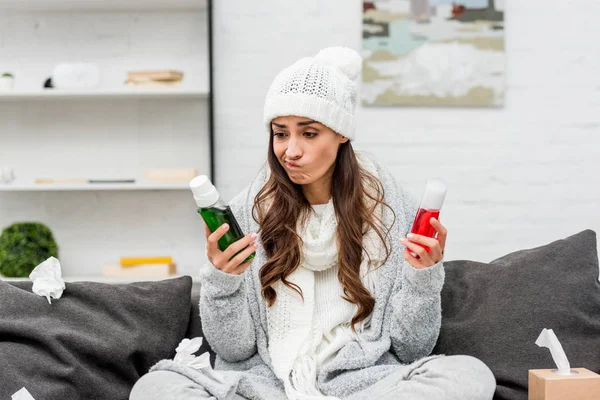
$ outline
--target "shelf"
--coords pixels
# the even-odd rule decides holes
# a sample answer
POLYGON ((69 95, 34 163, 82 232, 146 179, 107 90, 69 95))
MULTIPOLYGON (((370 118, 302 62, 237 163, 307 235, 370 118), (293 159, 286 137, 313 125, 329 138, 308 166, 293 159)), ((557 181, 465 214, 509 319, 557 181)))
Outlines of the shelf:
MULTIPOLYGON (((128 278, 110 278, 99 276, 94 276, 68 277, 63 276, 63 279, 66 283, 71 282, 91 282, 115 284, 125 284, 139 282, 158 281, 180 277, 186 275, 171 275, 173 276, 159 277, 150 277, 128 278)), ((8 278, 0 276, 0 280, 8 282, 13 282, 30 281, 29 277, 25 278, 8 278)), ((193 283, 199 283, 199 278, 197 277, 192 277, 193 283)))
POLYGON ((79 10, 139 10, 162 9, 207 9, 207 0, 0 0, 0 10, 37 11, 45 11, 60 10, 64 11, 79 10))
POLYGON ((53 99, 84 99, 105 98, 109 99, 128 98, 150 99, 155 98, 175 98, 204 99, 208 97, 208 91, 182 88, 127 88, 115 89, 91 90, 80 90, 72 91, 52 89, 47 90, 0 93, 0 101, 38 100, 53 99))
POLYGON ((126 183, 104 184, 37 184, 33 183, 27 184, 14 184, 0 184, 0 192, 15 191, 15 192, 24 191, 115 191, 138 190, 189 190, 189 183, 167 183, 163 184, 157 183, 134 183, 130 184, 126 183))

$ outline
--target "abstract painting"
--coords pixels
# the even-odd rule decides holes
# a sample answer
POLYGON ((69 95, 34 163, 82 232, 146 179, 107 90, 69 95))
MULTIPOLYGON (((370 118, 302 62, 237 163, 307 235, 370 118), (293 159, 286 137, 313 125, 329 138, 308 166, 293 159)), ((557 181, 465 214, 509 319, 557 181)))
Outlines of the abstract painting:
POLYGON ((499 106, 503 105, 505 78, 504 13, 504 0, 363 0, 363 53, 364 59, 362 76, 361 103, 367 106, 394 105, 433 106, 499 106))

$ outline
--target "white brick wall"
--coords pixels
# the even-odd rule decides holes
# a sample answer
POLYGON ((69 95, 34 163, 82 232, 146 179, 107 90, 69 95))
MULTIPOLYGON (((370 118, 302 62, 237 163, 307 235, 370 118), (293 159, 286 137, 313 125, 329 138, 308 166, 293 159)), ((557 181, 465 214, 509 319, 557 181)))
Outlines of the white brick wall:
MULTIPOLYGON (((359 108, 357 148, 371 152, 391 169, 401 183, 418 197, 428 176, 443 176, 451 185, 442 218, 450 231, 447 253, 449 259, 463 258, 487 261, 514 250, 540 245, 590 227, 600 232, 600 180, 597 175, 600 165, 600 54, 596 42, 600 32, 595 20, 600 11, 600 3, 593 0, 580 0, 575 8, 569 2, 527 1, 508 1, 506 42, 508 69, 506 105, 503 109, 388 108, 359 108)), ((249 1, 219 0, 215 2, 215 84, 218 186, 226 198, 232 197, 251 179, 266 155, 267 136, 262 127, 262 104, 269 84, 276 73, 300 57, 330 45, 345 45, 359 50, 361 45, 361 4, 360 0, 249 1)), ((0 227, 24 218, 46 221, 57 234, 66 275, 97 275, 103 264, 116 261, 120 255, 139 253, 173 254, 185 273, 194 273, 203 260, 203 231, 187 192, 0 193, 0 227)), ((154 49, 167 48, 174 60, 202 68, 186 55, 185 48, 204 45, 205 41, 193 42, 202 32, 191 14, 183 12, 174 34, 184 41, 167 39, 172 36, 151 34, 157 26, 170 33, 161 18, 116 17, 112 14, 64 25, 64 30, 53 30, 51 35, 38 35, 57 15, 17 20, 12 14, 0 14, 0 69, 22 67, 28 76, 41 79, 49 73, 32 67, 35 60, 48 60, 49 49, 63 48, 106 64, 117 59, 115 74, 120 74, 132 61, 169 61, 156 56, 154 49), (121 29, 144 45, 132 48, 127 41, 113 35, 121 29)), ((0 103, 0 140, 17 147, 19 136, 31 137, 32 131, 21 127, 51 123, 58 104, 31 103, 28 107, 0 103), (40 106, 46 108, 40 120, 40 106)), ((165 125, 156 127, 143 116, 157 115, 159 105, 153 103, 132 125, 143 124, 156 140, 165 125)), ((103 128, 102 121, 96 114, 92 134, 98 134, 103 128)), ((174 125, 178 131, 187 132, 195 126, 174 125)), ((0 143, 0 165, 8 149, 0 143)), ((66 126, 75 131, 77 118, 66 126)), ((78 104, 75 109, 86 110, 88 106, 78 104)), ((106 103, 105 110, 119 107, 106 103)), ((201 116, 191 121, 202 125, 201 116)), ((171 137, 171 143, 179 143, 176 135, 171 137)), ((49 134, 60 135, 58 127, 49 134)), ((128 104, 135 110, 143 106, 128 104)))
MULTIPOLYGON (((587 228, 600 232, 600 55, 596 43, 600 33, 596 20, 600 7, 596 0, 581 0, 575 8, 571 3, 528 0, 506 2, 506 43, 508 75, 505 107, 501 109, 391 108, 359 108, 356 147, 374 154, 391 169, 399 181, 418 198, 427 178, 440 175, 449 182, 449 191, 442 217, 450 232, 447 247, 447 259, 470 259, 488 261, 512 251, 544 244, 587 228)), ((216 3, 216 75, 217 179, 223 193, 230 197, 249 181, 266 155, 267 135, 262 129, 262 105, 267 88, 275 74, 301 56, 313 54, 326 45, 343 45, 361 50, 361 0, 260 1, 221 0, 216 3)))

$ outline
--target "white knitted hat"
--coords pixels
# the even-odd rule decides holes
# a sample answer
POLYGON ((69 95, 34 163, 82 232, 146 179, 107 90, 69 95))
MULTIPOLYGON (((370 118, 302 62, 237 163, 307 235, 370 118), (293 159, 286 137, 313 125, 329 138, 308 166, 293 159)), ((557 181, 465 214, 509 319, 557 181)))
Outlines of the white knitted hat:
POLYGON ((356 51, 343 47, 330 47, 322 50, 314 57, 302 58, 278 74, 272 83, 267 94, 264 110, 264 122, 269 132, 271 128, 271 121, 275 118, 282 116, 299 116, 309 118, 321 123, 338 133, 350 139, 354 139, 355 125, 354 114, 357 97, 355 81, 361 71, 362 63, 362 58, 356 51))

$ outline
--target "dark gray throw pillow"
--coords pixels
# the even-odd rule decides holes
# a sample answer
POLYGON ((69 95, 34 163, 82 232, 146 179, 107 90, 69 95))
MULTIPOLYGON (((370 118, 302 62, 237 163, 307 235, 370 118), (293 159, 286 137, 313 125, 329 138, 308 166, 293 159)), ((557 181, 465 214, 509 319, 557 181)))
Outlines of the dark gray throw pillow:
POLYGON ((527 400, 528 369, 556 368, 548 349, 539 347, 534 343, 543 328, 552 328, 560 340, 572 367, 582 367, 600 373, 600 285, 598 281, 598 259, 596 236, 593 231, 587 230, 577 234, 541 247, 514 252, 489 263, 466 261, 452 261, 445 263, 446 279, 442 294, 442 328, 434 353, 465 354, 479 358, 490 367, 497 380, 496 400, 527 400))
POLYGON ((191 277, 185 276, 161 281, 116 285, 88 282, 67 283, 61 299, 53 300, 49 305, 47 299, 31 292, 31 282, 0 283, 0 399, 7 399, 24 386, 36 400, 75 399, 126 400, 136 380, 160 359, 173 358, 177 344, 185 337, 190 315, 191 277))

